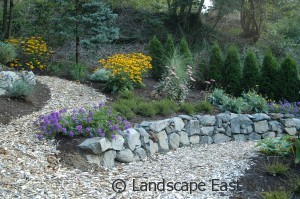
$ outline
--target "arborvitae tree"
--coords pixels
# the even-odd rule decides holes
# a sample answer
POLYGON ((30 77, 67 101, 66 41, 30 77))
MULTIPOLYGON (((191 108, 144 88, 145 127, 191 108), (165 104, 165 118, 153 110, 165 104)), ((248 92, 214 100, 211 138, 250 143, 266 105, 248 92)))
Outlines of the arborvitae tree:
POLYGON ((245 59, 243 70, 243 74, 242 83, 244 90, 244 91, 248 91, 252 88, 253 88, 260 83, 260 67, 257 58, 255 54, 251 49, 250 52, 249 50, 245 59))
POLYGON ((166 56, 170 57, 174 54, 175 48, 175 47, 172 35, 170 33, 169 35, 168 33, 167 38, 165 45, 165 52, 166 56))
POLYGON ((295 60, 291 57, 287 56, 282 63, 280 69, 279 73, 280 79, 280 92, 279 92, 282 96, 282 98, 292 102, 299 101, 299 90, 300 86, 299 81, 297 67, 295 60))
POLYGON ((159 39, 155 36, 154 36, 150 43, 149 49, 149 53, 152 58, 151 65, 152 63, 152 77, 158 80, 163 76, 165 65, 164 67, 162 59, 164 52, 163 46, 161 43, 159 39))
POLYGON ((215 43, 212 49, 209 62, 209 69, 208 73, 209 79, 213 79, 216 81, 216 85, 219 86, 221 86, 222 82, 222 72, 224 64, 224 62, 222 52, 218 44, 216 43, 215 43))
POLYGON ((272 53, 273 52, 268 52, 265 56, 263 61, 261 74, 261 78, 259 88, 261 93, 268 96, 268 98, 276 100, 280 94, 279 93, 279 86, 278 69, 278 65, 276 60, 272 53))
POLYGON ((235 46, 231 46, 228 52, 224 63, 223 78, 224 85, 226 89, 227 92, 231 94, 236 96, 240 95, 241 91, 240 81, 242 76, 242 74, 240 58, 237 48, 235 46))
POLYGON ((179 47, 179 49, 180 55, 184 56, 184 57, 187 61, 188 64, 192 64, 193 62, 193 57, 191 52, 189 46, 185 37, 183 37, 180 42, 179 47))

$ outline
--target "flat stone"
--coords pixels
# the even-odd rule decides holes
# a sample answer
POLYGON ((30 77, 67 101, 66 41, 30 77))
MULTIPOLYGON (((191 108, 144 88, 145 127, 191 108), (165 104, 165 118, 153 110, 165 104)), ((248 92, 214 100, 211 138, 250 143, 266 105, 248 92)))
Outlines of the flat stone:
POLYGON ((124 136, 119 135, 115 135, 115 140, 114 138, 111 142, 111 148, 115 150, 121 150, 123 149, 124 141, 125 141, 123 137, 124 136))
POLYGON ((158 144, 154 142, 151 140, 150 140, 148 144, 145 145, 145 149, 146 151, 149 155, 153 155, 158 152, 158 144))
POLYGON ((271 131, 276 131, 277 132, 278 131, 280 127, 280 123, 277 121, 270 121, 269 123, 269 127, 271 131))
POLYGON ((207 115, 197 115, 196 117, 200 122, 201 125, 206 126, 211 126, 215 125, 216 121, 216 120, 215 116, 207 115))
POLYGON ((220 143, 227 142, 231 140, 231 138, 223 134, 218 134, 220 133, 213 135, 212 138, 215 144, 216 143, 220 143))
POLYGON ((165 130, 167 134, 175 133, 176 132, 174 128, 169 126, 168 127, 167 126, 165 130))
POLYGON ((300 131, 300 119, 296 118, 293 118, 293 120, 295 124, 296 129, 299 131, 300 131))
POLYGON ((200 144, 212 144, 213 143, 213 139, 209 136, 201 136, 200 139, 200 144))
POLYGON ((179 148, 180 138, 180 136, 178 134, 174 133, 170 134, 168 137, 169 139, 169 143, 170 149, 175 149, 179 148))
POLYGON ((189 142, 188 134, 186 132, 182 131, 180 133, 179 131, 180 143, 179 141, 181 147, 182 146, 186 146, 190 145, 190 140, 189 142))
POLYGON ((221 113, 216 116, 216 118, 221 120, 223 122, 229 122, 231 117, 230 114, 231 113, 226 112, 225 113, 221 113))
POLYGON ((168 127, 170 123, 170 120, 168 119, 164 120, 162 120, 155 122, 151 122, 151 125, 150 123, 149 127, 152 131, 156 133, 161 131, 165 129, 166 129, 167 125, 168 127))
POLYGON ((167 131, 162 131, 156 134, 158 139, 159 148, 163 151, 165 151, 169 150, 168 138, 166 132, 167 131))
POLYGON ((246 136, 247 140, 252 141, 257 140, 261 140, 261 135, 260 135, 256 133, 252 132, 251 134, 247 135, 246 136))
POLYGON ((281 124, 283 124, 284 127, 295 127, 296 125, 293 119, 291 118, 287 119, 284 119, 280 120, 281 124))
POLYGON ((221 127, 223 128, 217 128, 217 132, 221 133, 225 133, 226 132, 225 128, 221 127))
POLYGON ((283 129, 285 133, 286 133, 293 136, 297 134, 297 129, 294 127, 288 127, 290 128, 285 128, 283 129))
POLYGON ((174 125, 175 131, 178 132, 182 131, 182 129, 183 129, 185 125, 183 121, 180 117, 175 117, 170 120, 174 123, 174 125))
POLYGON ((235 134, 237 135, 233 135, 233 140, 236 141, 246 141, 245 135, 241 134, 235 134))
POLYGON ((148 121, 144 121, 139 125, 143 127, 147 127, 152 123, 148 121))
POLYGON ((187 115, 179 115, 176 117, 178 117, 184 120, 190 120, 193 118, 191 116, 187 115))
POLYGON ((112 146, 110 141, 105 138, 97 137, 93 137, 95 138, 89 138, 87 139, 83 142, 77 146, 78 148, 86 153, 89 153, 97 155, 102 153, 109 149, 111 149, 112 146))
POLYGON ((252 115, 253 117, 253 119, 251 119, 255 122, 265 120, 270 120, 271 119, 270 116, 266 115, 268 114, 261 113, 257 113, 252 115))
POLYGON ((187 125, 187 131, 188 135, 192 136, 193 135, 199 135, 200 133, 200 122, 197 120, 190 120, 190 121, 187 125))
POLYGON ((150 137, 150 136, 144 128, 136 128, 136 130, 140 133, 140 137, 141 145, 143 146, 148 143, 149 143, 150 137))
POLYGON ((263 139, 268 138, 275 138, 276 137, 276 133, 274 132, 269 132, 262 134, 262 138, 265 138, 263 139))
POLYGON ((230 120, 234 119, 234 118, 238 117, 238 114, 232 113, 230 113, 230 120))
POLYGON ((214 132, 214 127, 201 127, 200 130, 200 135, 208 136, 212 136, 214 132))
POLYGON ((240 121, 239 117, 236 117, 230 120, 231 128, 231 132, 235 134, 239 134, 240 132, 240 121))
POLYGON ((133 152, 129 149, 125 149, 121 151, 118 151, 116 154, 116 160, 120 162, 126 163, 133 162, 134 160, 134 156, 133 152))
POLYGON ((252 125, 253 123, 251 119, 248 119, 250 118, 244 115, 239 115, 240 125, 240 127, 244 129, 245 128, 252 125))
POLYGON ((226 129, 225 133, 227 136, 231 136, 232 134, 232 132, 230 126, 227 126, 226 129))
POLYGON ((127 130, 128 132, 128 134, 125 139, 125 145, 132 151, 134 151, 136 147, 140 147, 141 145, 140 137, 140 133, 134 129, 132 128, 131 128, 127 130))
POLYGON ((269 113, 270 118, 273 120, 280 120, 283 116, 283 114, 279 113, 269 113))
POLYGON ((110 168, 114 167, 115 163, 116 153, 117 152, 113 150, 109 150, 105 152, 103 153, 105 154, 101 155, 100 159, 101 157, 100 164, 104 167, 110 168))
POLYGON ((200 142, 200 136, 196 135, 192 135, 194 136, 190 136, 190 143, 193 144, 199 144, 200 142))
POLYGON ((247 130, 247 134, 249 134, 253 132, 253 127, 251 126, 249 126, 245 128, 247 130))
POLYGON ((138 149, 137 147, 135 151, 139 158, 140 159, 142 160, 147 157, 147 153, 146 152, 143 148, 139 147, 138 149))
POLYGON ((263 121, 254 122, 254 131, 261 134, 268 131, 269 129, 268 123, 267 120, 261 120, 263 121))

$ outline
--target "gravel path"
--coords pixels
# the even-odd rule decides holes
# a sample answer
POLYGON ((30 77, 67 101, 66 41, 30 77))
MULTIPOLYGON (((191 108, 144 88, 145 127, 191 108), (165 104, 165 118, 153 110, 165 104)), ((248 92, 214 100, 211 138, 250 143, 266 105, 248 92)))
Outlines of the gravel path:
MULTIPOLYGON (((73 108, 82 106, 86 104, 104 102, 106 98, 98 92, 86 86, 53 77, 42 77, 37 78, 43 83, 48 85, 51 91, 51 99, 42 110, 13 121, 8 125, 0 125, 0 198, 96 198, 219 198, 228 198, 229 193, 225 191, 220 192, 212 191, 212 184, 211 179, 220 179, 213 182, 216 184, 222 181, 229 183, 237 179, 250 164, 249 158, 255 156, 254 142, 241 143, 236 142, 214 145, 199 145, 191 147, 186 147, 163 154, 158 154, 143 161, 126 164, 120 164, 111 170, 101 169, 89 172, 84 172, 61 167, 55 156, 58 152, 55 145, 50 140, 41 142, 37 140, 35 135, 37 131, 32 127, 32 123, 38 115, 44 114, 54 110, 59 110, 63 108, 73 108), (136 189, 145 188, 144 184, 150 182, 163 184, 163 178, 167 182, 178 182, 176 188, 182 188, 186 190, 191 182, 202 183, 204 191, 167 191, 153 191, 154 186, 151 191, 136 191, 136 189), (122 193, 115 193, 111 184, 117 179, 122 179, 126 184, 126 190, 122 193), (181 187, 186 183, 189 183, 186 187, 181 187)), ((162 190, 163 185, 157 187, 162 190)), ((121 189, 121 183, 117 187, 121 189)))

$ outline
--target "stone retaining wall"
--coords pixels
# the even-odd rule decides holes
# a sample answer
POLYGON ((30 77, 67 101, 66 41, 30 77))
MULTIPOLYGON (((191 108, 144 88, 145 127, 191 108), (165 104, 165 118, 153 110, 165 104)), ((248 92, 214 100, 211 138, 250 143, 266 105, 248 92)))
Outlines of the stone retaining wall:
POLYGON ((180 115, 174 118, 150 122, 145 121, 140 124, 136 124, 135 127, 121 132, 114 140, 110 141, 104 138, 95 137, 86 140, 78 146, 82 154, 87 161, 106 167, 113 167, 115 160, 121 162, 127 163, 143 159, 158 152, 164 152, 184 146, 199 144, 208 144, 235 141, 259 140, 266 138, 279 137, 285 134, 294 136, 300 129, 300 118, 290 114, 270 114, 268 115, 261 113, 250 115, 244 114, 222 113, 215 116, 207 115, 198 115, 192 116, 184 115, 180 115))

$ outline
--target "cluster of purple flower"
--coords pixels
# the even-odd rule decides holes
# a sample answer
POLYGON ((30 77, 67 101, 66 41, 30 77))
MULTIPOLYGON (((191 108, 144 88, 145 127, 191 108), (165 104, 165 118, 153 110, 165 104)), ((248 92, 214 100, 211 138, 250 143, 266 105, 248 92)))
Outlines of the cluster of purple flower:
POLYGON ((291 103, 286 100, 282 101, 277 102, 279 103, 271 102, 269 104, 269 111, 271 112, 278 113, 282 113, 297 114, 295 115, 300 114, 300 100, 299 102, 295 102, 291 103))
POLYGON ((68 114, 66 109, 57 112, 52 112, 49 114, 44 116, 40 116, 34 123, 41 131, 37 136, 40 141, 44 137, 51 138, 57 135, 61 135, 71 137, 77 136, 94 137, 105 137, 109 139, 114 139, 116 134, 120 131, 125 130, 131 128, 131 123, 124 119, 119 115, 118 115, 111 110, 102 103, 98 104, 100 105, 84 108, 75 109, 68 114))

